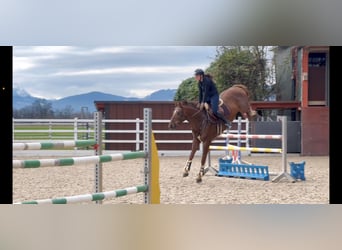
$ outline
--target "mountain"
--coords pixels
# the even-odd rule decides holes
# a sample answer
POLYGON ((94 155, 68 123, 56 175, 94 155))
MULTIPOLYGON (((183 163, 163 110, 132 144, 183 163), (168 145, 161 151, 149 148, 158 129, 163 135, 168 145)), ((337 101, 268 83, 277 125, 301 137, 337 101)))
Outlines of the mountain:
MULTIPOLYGON (((51 103, 54 110, 62 110, 67 106, 71 106, 75 112, 76 111, 81 110, 82 107, 87 107, 89 112, 94 112, 95 108, 94 101, 172 101, 176 92, 176 89, 163 89, 155 92, 143 98, 126 97, 99 92, 90 92, 88 93, 70 96, 56 100, 46 100, 51 103)), ((13 109, 19 109, 31 105, 35 100, 39 100, 40 98, 34 97, 28 94, 25 90, 21 89, 13 88, 13 109)))
POLYGON ((83 107, 88 107, 88 110, 91 112, 95 111, 94 101, 96 100, 117 101, 129 101, 138 100, 138 98, 129 98, 110 94, 99 92, 88 92, 90 93, 81 94, 67 97, 52 101, 52 105, 54 109, 63 109, 68 105, 72 106, 74 110, 80 110, 82 106, 83 107))
POLYGON ((171 101, 173 100, 176 93, 177 89, 163 89, 152 93, 144 98, 143 99, 143 100, 156 101, 171 101))
POLYGON ((41 98, 34 97, 28 94, 24 89, 18 88, 14 88, 13 91, 13 107, 17 109, 20 109, 26 106, 27 106, 31 105, 34 101, 39 99, 41 98))

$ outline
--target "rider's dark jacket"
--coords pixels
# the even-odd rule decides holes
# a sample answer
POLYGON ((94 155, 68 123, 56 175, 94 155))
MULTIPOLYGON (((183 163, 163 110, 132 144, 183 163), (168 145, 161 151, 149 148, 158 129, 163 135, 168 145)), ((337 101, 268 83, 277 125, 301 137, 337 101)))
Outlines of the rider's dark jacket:
POLYGON ((199 103, 201 103, 206 102, 210 104, 211 100, 212 97, 216 95, 217 96, 218 96, 218 92, 215 84, 209 77, 205 76, 204 76, 202 81, 199 81, 198 85, 199 91, 199 103))

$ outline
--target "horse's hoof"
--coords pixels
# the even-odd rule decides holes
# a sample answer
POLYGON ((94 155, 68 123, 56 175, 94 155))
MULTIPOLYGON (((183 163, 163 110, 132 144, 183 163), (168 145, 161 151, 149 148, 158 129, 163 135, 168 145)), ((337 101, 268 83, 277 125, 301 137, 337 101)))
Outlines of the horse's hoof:
POLYGON ((183 177, 187 177, 189 174, 190 173, 184 172, 183 175, 183 177))
POLYGON ((198 177, 197 176, 196 181, 197 183, 201 183, 202 182, 202 178, 198 177))

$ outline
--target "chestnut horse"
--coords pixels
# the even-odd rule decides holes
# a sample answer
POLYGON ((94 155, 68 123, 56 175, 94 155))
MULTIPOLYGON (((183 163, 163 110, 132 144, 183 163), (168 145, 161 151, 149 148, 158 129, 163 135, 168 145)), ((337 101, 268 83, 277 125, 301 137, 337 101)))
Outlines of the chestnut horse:
MULTIPOLYGON (((204 167, 211 142, 226 129, 226 128, 222 121, 214 118, 210 110, 200 110, 194 102, 180 101, 182 102, 176 102, 174 111, 169 123, 169 129, 175 129, 180 124, 187 120, 190 124, 192 131, 193 138, 192 145, 192 149, 184 169, 183 176, 184 177, 188 176, 193 158, 200 144, 203 143, 203 153, 201 159, 201 165, 200 170, 196 179, 198 183, 202 181, 202 177, 205 173, 204 167)), ((239 112, 244 118, 252 119, 257 113, 251 108, 249 100, 250 96, 249 92, 246 86, 241 84, 236 84, 220 93, 220 112, 222 112, 229 121, 233 121, 239 112)))

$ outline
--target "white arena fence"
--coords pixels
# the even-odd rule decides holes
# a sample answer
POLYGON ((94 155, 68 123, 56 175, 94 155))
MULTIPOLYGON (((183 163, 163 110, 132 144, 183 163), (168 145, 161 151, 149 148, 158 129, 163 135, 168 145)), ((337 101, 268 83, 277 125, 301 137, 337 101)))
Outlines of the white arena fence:
MULTIPOLYGON (((94 119, 83 119, 75 118, 73 119, 13 119, 13 142, 22 142, 20 141, 30 142, 46 140, 89 140, 94 139, 94 119)), ((106 144, 111 143, 135 143, 136 147, 136 150, 140 150, 143 143, 142 135, 144 131, 141 128, 140 124, 143 124, 144 120, 140 118, 134 119, 102 119, 103 129, 102 131, 104 136, 102 142, 106 144), (131 140, 111 140, 105 139, 105 134, 109 134, 111 133, 121 134, 126 133, 135 135, 135 139, 131 140), (106 124, 122 123, 135 124, 134 129, 106 130, 106 124)), ((231 134, 236 134, 249 135, 249 123, 248 119, 243 119, 239 118, 232 122, 237 124, 237 129, 232 129, 228 132, 231 134)), ((187 130, 153 130, 154 134, 157 138, 157 134, 186 134, 191 135, 191 128, 187 130)), ((156 144, 187 143, 191 144, 193 140, 182 140, 176 139, 172 140, 172 135, 169 140, 156 140, 156 144)), ((246 138, 240 138, 241 143, 248 147, 250 146, 250 139, 246 138)), ((153 119, 151 124, 158 123, 169 123, 169 120, 153 119)), ((218 137, 213 143, 223 144, 226 139, 218 137)), ((229 142, 233 144, 238 144, 239 140, 238 138, 236 139, 230 139, 229 142)))

